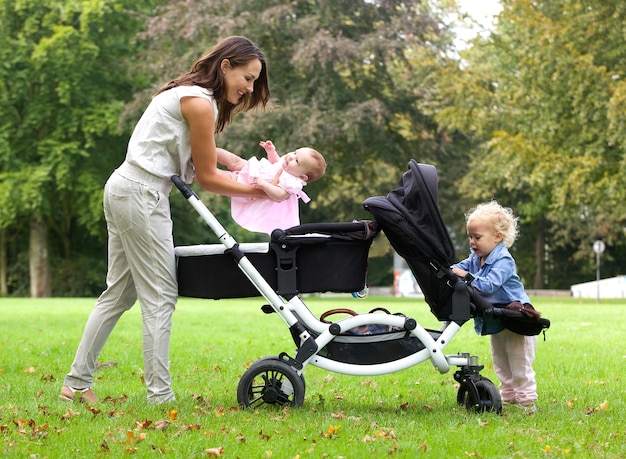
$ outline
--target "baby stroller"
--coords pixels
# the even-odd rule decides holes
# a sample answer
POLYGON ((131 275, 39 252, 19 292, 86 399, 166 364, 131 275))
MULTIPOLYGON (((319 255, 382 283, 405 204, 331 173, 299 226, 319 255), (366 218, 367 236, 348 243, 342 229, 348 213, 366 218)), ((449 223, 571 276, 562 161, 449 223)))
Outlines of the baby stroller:
MULTIPOLYGON (((213 244, 176 247, 180 296, 215 299, 263 296, 268 303, 261 308, 266 313, 276 313, 287 325, 296 347, 294 356, 285 352, 258 360, 249 367, 240 379, 237 390, 238 403, 245 408, 257 408, 264 405, 300 407, 304 402, 305 389, 304 370, 308 364, 337 373, 361 376, 380 375, 399 371, 429 360, 440 373, 448 372, 451 366, 458 367, 453 377, 459 384, 456 401, 470 411, 502 412, 500 392, 491 381, 481 375, 477 357, 464 353, 447 355, 443 352, 462 325, 475 314, 491 314, 498 318, 502 313, 479 299, 467 281, 458 278, 449 268, 454 259, 454 250, 436 207, 437 181, 436 168, 412 161, 397 188, 386 196, 369 198, 362 205, 375 216, 375 221, 306 224, 273 232, 269 243, 237 243, 227 232, 191 189, 176 176, 171 179, 217 236, 222 244, 213 244), (358 293, 366 287, 367 260, 369 248, 379 229, 383 230, 397 252, 405 258, 420 285, 432 312, 442 323, 438 330, 424 328, 413 318, 400 314, 384 314, 374 311, 349 316, 333 322, 316 317, 305 304, 301 294, 324 292, 358 293)), ((513 314, 512 322, 524 319, 513 314)))

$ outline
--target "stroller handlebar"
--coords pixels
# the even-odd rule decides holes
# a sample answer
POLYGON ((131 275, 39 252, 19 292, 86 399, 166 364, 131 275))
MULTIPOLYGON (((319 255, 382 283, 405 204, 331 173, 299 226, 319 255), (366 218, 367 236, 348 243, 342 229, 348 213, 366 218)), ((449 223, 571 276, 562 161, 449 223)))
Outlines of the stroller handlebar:
POLYGON ((196 195, 194 191, 177 175, 172 175, 170 178, 171 180, 184 196, 187 200, 188 199, 192 196, 196 195))

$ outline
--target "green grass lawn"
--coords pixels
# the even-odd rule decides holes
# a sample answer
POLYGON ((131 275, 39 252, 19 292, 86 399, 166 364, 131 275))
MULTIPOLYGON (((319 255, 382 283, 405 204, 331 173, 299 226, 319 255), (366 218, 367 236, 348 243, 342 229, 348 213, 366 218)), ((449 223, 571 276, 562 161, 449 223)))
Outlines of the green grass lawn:
MULTIPOLYGON (((278 316, 261 313, 262 299, 214 300, 180 299, 174 319, 171 353, 172 385, 179 401, 166 406, 147 406, 142 381, 141 318, 138 306, 127 313, 114 331, 99 361, 108 363, 97 372, 94 390, 102 401, 95 407, 57 400, 64 376, 68 370, 94 299, 21 299, 0 299, 0 454, 5 457, 29 458, 158 457, 193 458, 207 457, 244 458, 361 458, 365 457, 500 458, 524 457, 626 458, 626 389, 623 376, 626 360, 624 313, 626 301, 533 298, 533 304, 553 323, 544 340, 540 336, 536 364, 539 397, 538 412, 531 416, 510 407, 501 413, 470 413, 456 404, 455 366, 447 374, 439 374, 429 361, 397 373, 371 377, 345 376, 308 366, 304 373, 307 389, 303 408, 240 410, 236 397, 237 384, 246 367, 260 358, 295 351, 287 327, 278 316)), ((313 297, 304 299, 316 316, 334 307, 347 307, 363 313, 379 305, 415 317, 422 326, 440 327, 421 299, 370 297, 365 299, 313 297)), ((485 367, 482 374, 497 383, 491 363, 488 338, 475 335, 469 321, 446 348, 447 353, 468 352, 480 356, 485 367)))

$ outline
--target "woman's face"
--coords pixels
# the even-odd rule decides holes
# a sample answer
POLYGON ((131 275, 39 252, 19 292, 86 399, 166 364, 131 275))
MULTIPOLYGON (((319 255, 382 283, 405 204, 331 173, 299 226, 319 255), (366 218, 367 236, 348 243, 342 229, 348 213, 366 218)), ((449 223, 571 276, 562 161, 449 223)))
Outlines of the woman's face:
POLYGON ((239 104, 242 99, 245 95, 254 91, 254 82, 258 79, 262 69, 262 62, 258 59, 253 59, 243 66, 232 67, 229 60, 225 59, 221 65, 222 70, 224 74, 225 92, 226 98, 231 104, 235 105, 239 104))

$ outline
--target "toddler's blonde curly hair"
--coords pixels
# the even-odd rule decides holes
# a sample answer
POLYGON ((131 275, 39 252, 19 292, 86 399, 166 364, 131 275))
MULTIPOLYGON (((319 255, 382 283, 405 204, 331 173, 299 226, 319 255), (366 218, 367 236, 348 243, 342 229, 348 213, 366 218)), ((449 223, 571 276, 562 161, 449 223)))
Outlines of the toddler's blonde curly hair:
POLYGON ((519 218, 515 216, 511 208, 504 207, 496 201, 490 201, 490 202, 479 204, 465 215, 467 224, 471 219, 478 219, 488 221, 492 223, 496 232, 502 235, 504 244, 507 248, 512 246, 518 235, 518 222, 519 218))

